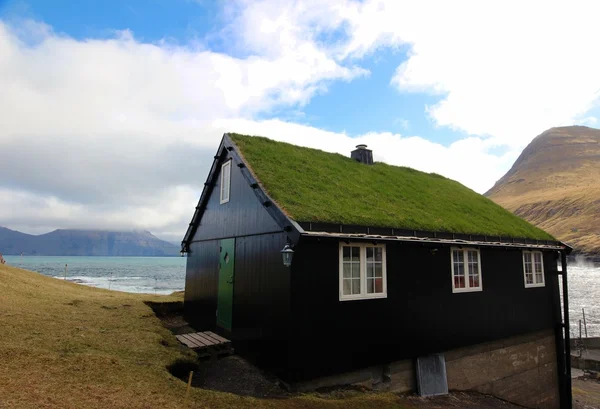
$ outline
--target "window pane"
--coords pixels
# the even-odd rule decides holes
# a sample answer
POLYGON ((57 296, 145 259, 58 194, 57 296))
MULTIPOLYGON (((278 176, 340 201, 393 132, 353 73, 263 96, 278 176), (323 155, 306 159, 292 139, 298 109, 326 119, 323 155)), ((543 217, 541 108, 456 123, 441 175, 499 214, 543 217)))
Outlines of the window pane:
POLYGON ((352 260, 355 261, 359 261, 360 259, 360 247, 351 247, 352 250, 351 251, 352 260))
POLYGON ((373 281, 375 281, 375 292, 378 293, 383 293, 383 278, 377 278, 373 281))
POLYGON ((543 274, 540 272, 536 272, 536 276, 535 274, 536 279, 536 283, 538 284, 542 284, 544 280, 543 279, 543 274))
POLYGON ((537 263, 541 263, 542 261, 542 253, 538 252, 535 252, 534 255, 534 261, 537 263))
POLYGON ((375 261, 382 262, 383 260, 383 248, 379 247, 377 247, 374 249, 375 257, 375 261))
POLYGON ((372 262, 374 257, 374 248, 372 247, 367 247, 366 250, 367 262, 372 262))
POLYGON ((465 285, 464 276, 460 275, 455 275, 454 278, 454 284, 455 288, 465 288, 465 285))
POLYGON ((351 286, 351 280, 347 279, 344 279, 343 282, 343 295, 349 295, 352 293, 351 286))
POLYGON ((534 264, 535 268, 535 272, 537 273, 541 273, 543 271, 542 264, 541 262, 537 262, 535 263, 534 264))
POLYGON ((343 263, 343 278, 350 278, 351 276, 352 268, 352 264, 348 263, 343 263))
POLYGON ((535 283, 533 281, 533 274, 531 273, 526 273, 526 282, 527 284, 531 284, 535 283))
POLYGON ((374 277, 375 271, 374 264, 372 263, 367 263, 367 277, 374 277))
POLYGON ((352 279, 352 294, 360 294, 360 279, 352 279))
POLYGON ((477 275, 472 275, 470 276, 469 277, 469 286, 472 287, 479 287, 479 276, 477 275))
POLYGON ((535 270, 533 271, 537 274, 541 274, 543 270, 542 262, 541 258, 541 254, 537 253, 535 255, 534 261, 535 259, 534 268, 535 270), (539 255, 539 259, 538 257, 539 255))
POLYGON ((351 252, 350 251, 351 248, 347 246, 343 246, 343 261, 349 261, 351 260, 350 257, 351 252))
POLYGON ((468 261, 473 263, 477 263, 478 261, 478 253, 479 252, 470 250, 469 252, 468 250, 468 261))
POLYGON ((378 263, 374 265, 375 273, 375 277, 383 277, 383 267, 382 263, 378 263))
POLYGON ((525 279, 525 283, 529 285, 535 283, 534 280, 534 264, 533 260, 535 259, 535 253, 534 253, 533 257, 531 252, 525 252, 523 253, 524 261, 525 279))
POLYGON ((464 276, 464 264, 455 262, 454 265, 454 275, 457 276, 464 276))
POLYGON ((367 293, 383 293, 383 278, 370 278, 372 279, 367 279, 367 293))
POLYGON ((456 263, 461 263, 463 262, 464 254, 462 250, 454 250, 453 253, 453 261, 456 263))
POLYGON ((352 268, 352 277, 360 279, 360 263, 354 262, 351 264, 352 268))

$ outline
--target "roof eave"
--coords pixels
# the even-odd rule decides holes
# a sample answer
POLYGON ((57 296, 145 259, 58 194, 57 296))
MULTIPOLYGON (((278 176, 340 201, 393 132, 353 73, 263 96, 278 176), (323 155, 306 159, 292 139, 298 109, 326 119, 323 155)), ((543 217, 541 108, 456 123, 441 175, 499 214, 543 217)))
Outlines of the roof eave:
POLYGON ((404 236, 391 236, 372 234, 316 231, 307 231, 301 236, 308 237, 330 238, 341 239, 361 240, 378 241, 390 241, 440 245, 459 246, 493 247, 500 248, 531 249, 559 251, 563 251, 567 254, 571 253, 572 248, 561 242, 552 242, 548 241, 544 243, 540 242, 534 243, 490 241, 477 240, 440 238, 430 237, 404 236))
POLYGON ((331 223, 309 222, 301 222, 298 223, 305 231, 314 235, 321 233, 326 234, 351 235, 355 237, 359 236, 368 237, 395 237, 414 238, 421 242, 428 240, 432 242, 440 242, 444 240, 451 242, 492 243, 497 243, 511 247, 549 246, 562 249, 569 254, 573 249, 566 244, 555 240, 546 240, 527 238, 522 238, 492 235, 444 232, 426 231, 402 228, 340 224, 331 223))

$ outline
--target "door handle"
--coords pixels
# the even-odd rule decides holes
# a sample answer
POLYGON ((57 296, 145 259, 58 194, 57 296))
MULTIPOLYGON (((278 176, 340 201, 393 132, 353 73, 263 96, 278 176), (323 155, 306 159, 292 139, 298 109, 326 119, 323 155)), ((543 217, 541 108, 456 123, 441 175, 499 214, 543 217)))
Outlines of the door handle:
POLYGON ((230 278, 230 280, 227 280, 228 285, 229 284, 233 284, 234 283, 233 279, 233 275, 231 275, 230 278))

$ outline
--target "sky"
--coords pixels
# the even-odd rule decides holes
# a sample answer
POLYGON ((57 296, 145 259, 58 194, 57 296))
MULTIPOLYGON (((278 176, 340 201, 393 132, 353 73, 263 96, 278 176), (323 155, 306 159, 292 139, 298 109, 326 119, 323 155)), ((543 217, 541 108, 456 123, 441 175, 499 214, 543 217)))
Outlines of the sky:
POLYGON ((60 228, 128 230, 142 228, 174 243, 182 239, 200 195, 220 139, 225 131, 252 134, 348 155, 355 145, 365 142, 373 151, 375 160, 442 174, 483 194, 507 171, 529 141, 550 127, 576 124, 597 127, 600 114, 600 61, 596 18, 600 5, 592 1, 517 1, 287 0, 219 1, 197 0, 0 0, 0 225, 36 235, 60 228))

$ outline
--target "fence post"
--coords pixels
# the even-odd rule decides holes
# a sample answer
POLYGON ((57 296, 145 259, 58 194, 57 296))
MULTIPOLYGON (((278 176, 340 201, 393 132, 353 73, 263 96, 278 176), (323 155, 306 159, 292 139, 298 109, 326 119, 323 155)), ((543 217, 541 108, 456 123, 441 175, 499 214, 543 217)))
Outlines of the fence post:
POLYGON ((186 392, 184 400, 184 406, 187 406, 187 404, 189 393, 191 386, 193 374, 193 371, 190 371, 187 385, 186 392))

